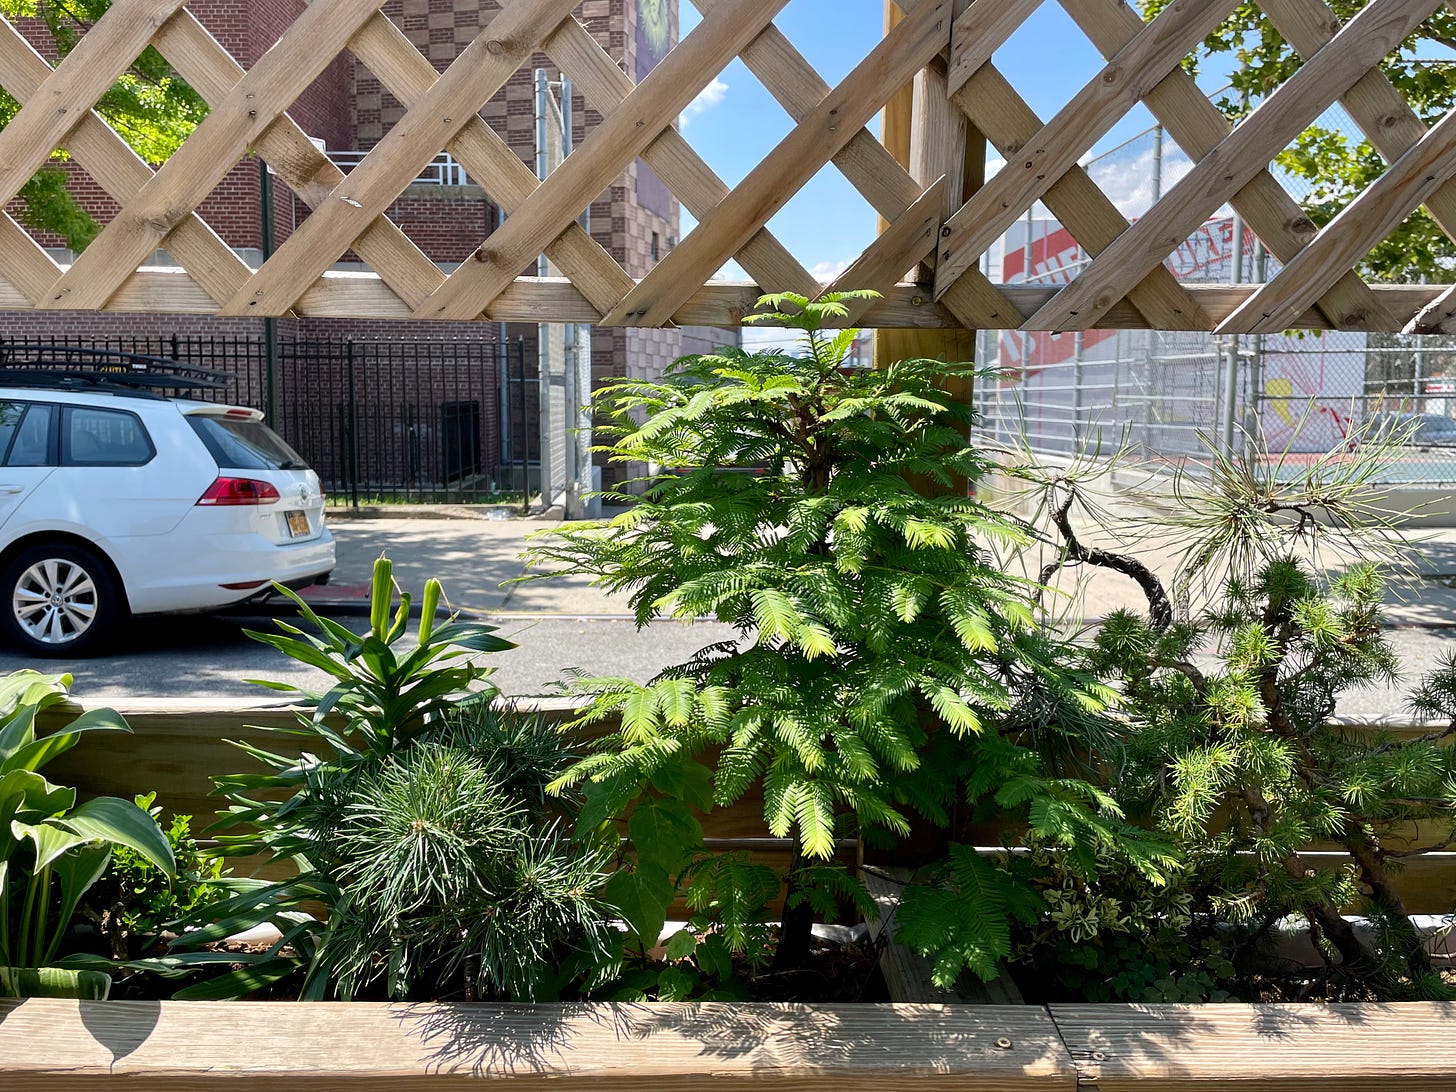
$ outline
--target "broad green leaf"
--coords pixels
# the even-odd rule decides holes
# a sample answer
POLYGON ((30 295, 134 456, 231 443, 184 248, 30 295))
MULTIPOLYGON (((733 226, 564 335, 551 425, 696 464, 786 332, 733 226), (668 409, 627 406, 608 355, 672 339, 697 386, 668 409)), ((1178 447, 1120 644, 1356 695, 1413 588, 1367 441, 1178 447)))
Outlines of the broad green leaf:
POLYGON ((81 836, 124 846, 138 853, 170 877, 175 874, 175 863, 170 845, 154 819, 132 802, 114 797, 100 797, 87 801, 57 821, 81 836))
POLYGON ((676 962, 692 955, 697 944, 697 936, 688 929, 681 929, 669 939, 665 948, 665 958, 670 962, 676 962))
POLYGON ((656 944, 665 921, 667 908, 675 895, 675 886, 666 871, 656 866, 639 863, 638 867, 630 871, 621 869, 614 873, 605 886, 604 895, 606 902, 617 910, 638 938, 648 947, 656 944))
POLYGON ((640 801, 633 811, 628 824, 629 832, 639 860, 673 874, 679 871, 702 846, 703 832, 699 822, 686 805, 677 799, 647 798, 640 801))
POLYGON ((79 742, 82 734, 93 731, 116 731, 129 733, 131 729, 121 714, 108 707, 86 711, 60 730, 40 737, 18 749, 5 763, 8 768, 38 770, 51 760, 71 749, 79 742))

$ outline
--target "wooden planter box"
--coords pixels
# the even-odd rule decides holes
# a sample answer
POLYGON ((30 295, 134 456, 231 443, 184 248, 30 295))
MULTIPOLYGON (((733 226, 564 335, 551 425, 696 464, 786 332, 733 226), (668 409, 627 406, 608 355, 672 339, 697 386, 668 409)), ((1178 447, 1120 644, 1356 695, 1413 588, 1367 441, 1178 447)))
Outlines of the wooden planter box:
MULTIPOLYGON (((695 1092, 707 1084, 750 1082, 759 1088, 934 1092, 1219 1088, 1380 1092, 1456 1090, 1456 1055, 1439 1047, 1456 1027, 1456 1004, 1257 1006, 922 1004, 796 1006, 759 1004, 635 1004, 493 1005, 25 1001, 0 1001, 0 1092, 60 1092, 109 1088, 172 1092, 228 1087, 245 1092, 327 1092, 334 1089, 409 1092, 490 1080, 568 1092, 573 1082, 595 1091, 695 1092)), ((291 722, 287 710, 162 708, 126 712, 136 734, 92 739, 47 769, 54 778, 91 792, 124 795, 155 789, 166 808, 203 817, 214 811, 209 774, 247 768, 247 759, 223 740, 242 737, 274 747, 281 739, 245 731, 246 724, 291 722)), ((760 800, 711 815, 707 832, 712 843, 748 847, 768 863, 785 864, 782 841, 763 837, 760 800)), ((1427 891, 1438 899, 1452 888, 1456 869, 1447 869, 1427 891)), ((981 998, 1006 999, 993 989, 981 998)))
POLYGON ((1036 1007, 903 1005, 815 1006, 744 1004, 397 1005, 365 1003, 86 1002, 30 1000, 0 1003, 0 1088, 8 1092, 86 1092, 108 1089, 184 1092, 227 1088, 247 1092, 420 1092, 493 1082, 556 1092, 700 1092, 708 1087, 809 1092, 819 1089, 882 1092, 1115 1092, 1120 1089, 1268 1089, 1280 1092, 1435 1092, 1456 1087, 1456 1062, 1439 1045, 1451 1034, 1456 1007, 1440 1004, 1293 1006, 1155 1006, 1099 1005, 1036 1007))

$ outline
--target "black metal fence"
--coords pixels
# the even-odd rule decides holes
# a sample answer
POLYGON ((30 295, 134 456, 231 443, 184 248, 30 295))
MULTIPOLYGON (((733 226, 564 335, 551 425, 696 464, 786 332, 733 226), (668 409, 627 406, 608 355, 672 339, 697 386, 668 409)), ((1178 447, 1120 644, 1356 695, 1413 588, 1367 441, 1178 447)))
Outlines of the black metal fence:
POLYGON ((316 469, 333 503, 465 503, 486 500, 522 478, 538 399, 534 344, 428 340, 402 341, 278 338, 271 355, 262 337, 112 336, 43 339, 46 344, 102 348, 167 357, 225 373, 225 387, 209 398, 265 409, 274 428, 316 469), (503 441, 503 412, 515 443, 503 441), (508 383, 500 381, 504 362, 508 383))

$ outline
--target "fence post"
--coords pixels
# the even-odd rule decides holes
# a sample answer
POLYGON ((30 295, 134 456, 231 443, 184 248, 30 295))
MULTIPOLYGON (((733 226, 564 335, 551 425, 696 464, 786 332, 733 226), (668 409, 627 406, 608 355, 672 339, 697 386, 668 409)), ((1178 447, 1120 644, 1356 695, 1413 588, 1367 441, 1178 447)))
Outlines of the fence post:
POLYGON ((359 509, 358 472, 357 406, 356 394, 354 343, 351 339, 346 342, 347 429, 347 444, 346 449, 351 501, 351 507, 355 510, 359 509))

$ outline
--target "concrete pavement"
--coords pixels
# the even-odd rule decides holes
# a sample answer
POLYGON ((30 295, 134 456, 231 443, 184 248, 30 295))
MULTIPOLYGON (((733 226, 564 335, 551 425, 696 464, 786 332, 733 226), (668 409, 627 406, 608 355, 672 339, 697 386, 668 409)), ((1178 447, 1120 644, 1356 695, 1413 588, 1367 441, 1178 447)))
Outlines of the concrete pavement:
MULTIPOLYGON (((559 696, 558 682, 574 671, 646 679, 704 646, 734 637, 732 629, 716 623, 658 622, 639 632, 623 599, 607 595, 580 577, 511 583, 526 572, 520 556, 529 534, 555 526, 553 522, 528 519, 425 519, 414 513, 383 518, 349 518, 337 512, 329 517, 338 543, 338 563, 331 584, 308 593, 315 604, 356 618, 343 620, 356 628, 366 605, 373 560, 384 552, 393 560, 398 584, 417 595, 431 575, 441 580, 450 605, 488 621, 520 647, 488 658, 503 694, 529 701, 559 696)), ((28 666, 64 668, 76 674, 75 695, 87 705, 108 704, 132 711, 205 705, 243 708, 277 703, 280 697, 247 681, 264 677, 311 689, 326 685, 327 678, 244 636, 243 629, 267 629, 277 611, 270 605, 227 616, 165 616, 134 621, 117 654, 74 663, 43 665, 0 648, 0 672, 28 666)), ((1424 542, 1425 578, 1391 587, 1389 597, 1390 634, 1414 679, 1456 645, 1456 531, 1437 531, 1424 542)), ((1077 627, 1120 606, 1145 606, 1133 582, 1105 571, 1069 570, 1058 579, 1066 624, 1077 627)), ((1350 695, 1339 709, 1351 717, 1406 720, 1403 685, 1350 695)), ((1156 571, 1166 576, 1177 564, 1176 552, 1163 548, 1140 552, 1156 571)), ((1083 537, 1093 542, 1100 532, 1087 527, 1083 537)), ((1026 564, 1033 569, 1045 559, 1033 556, 1026 564)))

